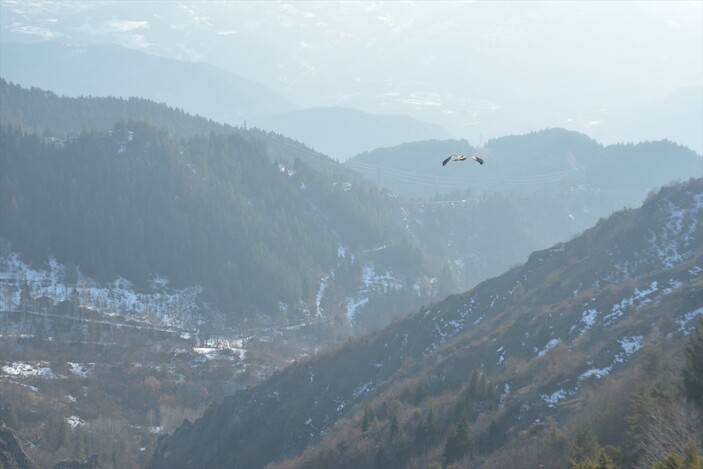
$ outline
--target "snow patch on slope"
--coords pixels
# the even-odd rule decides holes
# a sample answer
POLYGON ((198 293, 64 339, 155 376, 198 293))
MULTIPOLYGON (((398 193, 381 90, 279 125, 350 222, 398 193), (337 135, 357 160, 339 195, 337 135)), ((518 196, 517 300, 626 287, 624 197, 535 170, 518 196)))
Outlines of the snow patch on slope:
POLYGON ((69 369, 73 374, 82 378, 89 378, 92 374, 95 367, 95 363, 78 363, 68 362, 69 369))
POLYGON ((695 328, 695 324, 690 324, 697 315, 703 315, 703 307, 700 307, 695 310, 685 314, 677 322, 678 326, 678 331, 685 335, 689 335, 695 328))
MULTIPOLYGON (((384 293, 393 290, 399 290, 403 288, 403 283, 389 272, 377 272, 374 264, 367 264, 362 271, 361 279, 363 286, 359 291, 357 297, 347 297, 347 307, 346 316, 349 324, 353 324, 358 308, 368 303, 373 295, 379 293, 384 293)), ((383 247, 377 249, 385 248, 383 247)))
POLYGON ((571 389, 561 389, 549 394, 541 394, 540 397, 549 407, 554 407, 561 401, 568 397, 576 394, 582 382, 592 377, 599 379, 610 374, 617 363, 624 363, 629 356, 635 353, 643 347, 644 343, 644 336, 630 336, 628 337, 622 337, 618 342, 622 350, 620 353, 616 354, 611 363, 603 367, 598 368, 594 367, 583 372, 578 376, 576 385, 571 389))
POLYGON ((603 318, 604 325, 610 325, 617 319, 623 316, 629 308, 638 308, 650 303, 654 300, 648 297, 658 291, 658 283, 655 281, 650 284, 649 288, 640 291, 637 287, 630 298, 625 298, 611 308, 611 312, 603 318))
POLYGON ((37 364, 33 365, 29 363, 21 362, 14 362, 2 367, 3 372, 8 375, 22 377, 37 377, 47 379, 53 379, 55 376, 48 363, 44 362, 38 362, 37 364))
POLYGON ((183 318, 191 316, 198 308, 196 302, 203 289, 198 286, 179 290, 168 288, 168 280, 158 275, 152 279, 152 285, 157 291, 150 293, 137 293, 130 282, 122 277, 105 286, 90 278, 83 275, 77 267, 74 274, 69 275, 65 266, 60 264, 51 256, 47 262, 47 269, 33 269, 22 261, 17 253, 10 252, 0 257, 0 282, 7 287, 0 290, 0 301, 5 308, 9 310, 19 307, 22 286, 25 282, 33 299, 42 296, 50 298, 56 303, 70 299, 74 291, 78 294, 81 307, 99 310, 112 315, 121 314, 125 316, 133 315, 143 319, 148 315, 164 326, 183 327, 183 318), (75 281, 69 281, 75 275, 75 281))
POLYGON ((547 352, 561 343, 561 339, 555 338, 556 339, 551 339, 544 347, 541 351, 538 352, 538 357, 540 357, 544 356, 547 352))

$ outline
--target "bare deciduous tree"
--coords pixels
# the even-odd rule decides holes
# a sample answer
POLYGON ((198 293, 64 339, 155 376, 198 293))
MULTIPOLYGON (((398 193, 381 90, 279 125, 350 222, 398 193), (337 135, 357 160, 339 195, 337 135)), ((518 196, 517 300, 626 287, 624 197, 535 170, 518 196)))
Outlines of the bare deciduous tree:
POLYGON ((703 430, 700 424, 703 419, 698 409, 683 399, 674 399, 663 405, 653 407, 649 414, 639 446, 641 450, 640 456, 636 468, 651 468, 659 461, 663 460, 669 455, 673 453, 684 455, 688 445, 694 443, 700 451, 703 440, 703 430))

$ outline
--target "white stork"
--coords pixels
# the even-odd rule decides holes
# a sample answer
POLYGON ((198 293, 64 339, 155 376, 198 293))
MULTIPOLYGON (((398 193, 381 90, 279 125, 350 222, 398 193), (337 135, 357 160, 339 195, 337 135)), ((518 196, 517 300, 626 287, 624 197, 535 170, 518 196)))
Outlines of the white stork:
POLYGON ((453 161, 464 161, 468 159, 471 159, 477 162, 482 165, 484 164, 484 160, 476 155, 473 155, 469 157, 465 156, 467 155, 457 154, 453 154, 448 157, 444 160, 442 162, 442 166, 445 166, 450 160, 453 161))

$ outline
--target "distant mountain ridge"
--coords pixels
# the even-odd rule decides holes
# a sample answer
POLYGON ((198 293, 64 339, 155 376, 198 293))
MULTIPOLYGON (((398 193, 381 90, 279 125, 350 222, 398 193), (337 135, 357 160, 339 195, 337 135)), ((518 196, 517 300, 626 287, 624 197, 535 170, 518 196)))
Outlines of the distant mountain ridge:
POLYGON ((646 136, 648 140, 669 139, 689 147, 699 154, 703 154, 703 86, 689 86, 678 88, 664 98, 647 105, 641 105, 634 109, 623 110, 592 130, 592 134, 600 140, 611 142, 618 141, 637 141, 646 136))
MULTIPOLYGON (((284 467, 324 467, 332 459, 354 467, 373 467, 380 454, 402 467, 422 457, 435 462, 442 456, 432 449, 445 440, 463 415, 468 416, 478 447, 469 460, 493 467, 500 461, 500 449, 545 418, 580 418, 575 406, 585 386, 593 391, 604 377, 624 371, 643 347, 660 341, 677 350, 703 310, 700 293, 703 288, 703 179, 660 190, 640 208, 617 213, 575 239, 532 254, 527 262, 468 291, 427 307, 373 335, 361 339, 332 354, 292 366, 266 382, 241 392, 210 408, 194 423, 186 422, 174 434, 159 441, 149 468, 184 467, 262 467, 277 461, 284 467), (430 408, 433 412, 433 442, 418 449, 415 430, 430 408), (377 423, 361 425, 370 411, 377 423), (473 380, 481 378, 484 391, 478 391, 473 380)), ((562 450, 553 464, 562 468, 568 455, 562 450)))
POLYGON ((25 87, 37 87, 52 90, 56 93, 69 96, 105 96, 145 99, 162 103, 223 123, 239 126, 255 126, 294 138, 337 160, 342 160, 366 150, 393 145, 407 141, 434 138, 451 138, 451 133, 438 125, 423 122, 407 116, 382 116, 340 107, 301 109, 286 98, 258 83, 229 73, 208 64, 176 61, 113 45, 99 45, 60 41, 48 41, 35 44, 0 43, 0 75, 7 80, 25 87), (362 141, 358 135, 366 135, 362 141))
POLYGON ((113 45, 99 45, 57 41, 47 41, 34 44, 20 44, 0 43, 0 73, 5 79, 26 87, 35 86, 70 96, 110 96, 126 98, 135 97, 165 103, 211 119, 236 125, 257 115, 283 112, 295 109, 296 105, 261 84, 229 73, 208 64, 171 60, 113 45))
MULTIPOLYGON (((352 169, 282 135, 257 129, 227 126, 143 99, 61 97, 40 88, 27 89, 0 81, 0 117, 3 125, 36 135, 32 157, 20 159, 16 142, 33 140, 11 131, 3 143, 9 146, 2 156, 23 166, 48 156, 43 171, 14 174, 14 163, 3 167, 2 204, 33 203, 3 211, 2 233, 32 262, 46 262, 50 252, 64 263, 79 265, 86 275, 113 281, 116 275, 126 276, 137 285, 148 284, 149 274, 166 275, 182 287, 192 287, 196 277, 200 286, 231 294, 239 288, 222 280, 234 275, 239 285, 255 271, 261 272, 260 288, 266 288, 267 309, 279 313, 273 291, 288 292, 279 298, 302 300, 301 315, 327 310, 334 328, 364 330, 386 324, 391 318, 432 299, 467 288, 525 259, 528 253, 574 235, 614 210, 639 204, 649 185, 667 182, 667 153, 685 160, 686 152, 665 143, 623 147, 622 169, 642 176, 621 182, 626 194, 588 187, 545 186, 553 190, 510 195, 481 193, 452 195, 449 200, 413 201, 379 189, 352 169), (93 219, 87 232, 101 235, 86 237, 84 248, 67 257, 67 246, 74 241, 62 224, 69 212, 82 227, 89 213, 93 219), (194 268, 221 242, 233 252, 250 242, 259 245, 270 237, 273 244, 252 251, 251 245, 235 262, 223 262, 222 256, 206 267, 194 268), (158 254, 166 247, 162 240, 149 250, 132 218, 122 220, 128 211, 148 226, 151 238, 182 239, 181 256, 158 254), (285 252, 270 259, 272 265, 289 264, 267 275, 263 262, 246 276, 237 276, 241 265, 277 248, 285 252), (253 237, 251 224, 239 233, 230 230, 246 221, 224 208, 231 203, 258 220, 274 215, 278 220, 254 224, 266 233, 253 237), (323 263, 292 276, 301 268, 292 260, 299 255, 296 236, 312 232, 302 244, 312 258, 323 263), (112 167, 111 176, 98 187, 84 168, 97 162, 112 167), (41 196, 57 189, 57 177, 76 182, 72 198, 53 196, 41 202, 41 196), (98 154, 72 170, 65 164, 48 173, 60 154, 69 159, 87 156, 97 150, 98 154), (221 211, 226 228, 195 234, 196 227, 221 211), (663 169, 633 167, 640 152, 657 154, 663 169), (153 193, 151 208, 132 202, 136 194, 153 193), (133 240, 120 256, 114 255, 118 243, 129 233, 133 240), (213 172, 207 152, 220 153, 222 166, 213 172), (33 216, 38 229, 31 229, 31 235, 19 234, 33 216), (122 191, 134 186, 132 193, 99 196, 106 189, 122 191), (38 179, 46 180, 43 191, 28 191, 38 179), (330 223, 336 226, 326 239, 319 227, 330 223), (192 191, 210 177, 220 181, 207 183, 208 191, 192 191), (245 184, 252 192, 242 198, 237 195, 245 184), (173 266, 189 256, 188 269, 173 266), (276 233, 270 229, 278 223, 287 226, 276 233), (269 208, 252 210, 257 200, 269 208), (158 234, 170 222, 173 232, 158 234), (169 169, 153 165, 161 158, 169 169), (251 186, 256 177, 269 182, 251 186), (134 174, 120 178, 128 166, 134 174), (250 164, 243 179, 238 171, 250 164), (306 222, 292 223, 299 214, 306 222), (206 208, 191 211, 193 203, 206 208), (218 281, 202 283, 214 275, 218 281), (20 217, 10 224, 10 214, 20 217), (59 204, 55 212, 46 208, 59 204), (290 276, 290 281, 274 281, 290 276), (183 147, 190 140, 194 147, 183 147)), ((584 135, 557 130, 501 139, 508 152, 519 147, 522 159, 491 159, 484 166, 455 163, 443 169, 438 160, 427 156, 435 144, 453 146, 450 140, 407 145, 394 163, 411 169, 419 163, 410 148, 422 148, 421 157, 444 172, 465 170, 483 178, 500 166, 542 164, 546 171, 574 172, 564 149, 587 145, 600 148, 584 135), (556 162, 549 155, 563 153, 556 162)), ((255 293, 251 287, 238 300, 255 293)), ((286 314, 292 322, 298 316, 286 314)))
POLYGON ((47 132, 56 138, 79 134, 84 128, 106 132, 112 129, 115 123, 121 121, 145 121, 174 135, 188 137, 199 134, 220 133, 234 133, 246 135, 265 144, 271 157, 293 163, 297 158, 318 170, 330 171, 359 181, 362 177, 351 169, 308 147, 285 136, 253 127, 237 126, 221 123, 143 98, 93 97, 78 97, 60 96, 51 91, 35 87, 27 88, 0 78, 0 122, 21 128, 29 132, 43 134, 47 132))
POLYGON ((0 76, 0 120, 3 124, 15 126, 32 133, 50 132, 54 137, 64 137, 79 134, 81 130, 88 129, 106 132, 112 129, 117 121, 140 120, 150 122, 175 135, 188 136, 213 132, 235 132, 236 128, 225 124, 221 124, 207 118, 186 113, 180 110, 142 98, 94 97, 76 97, 60 96, 51 91, 35 87, 28 88, 9 82, 0 76))
MULTIPOLYGON (((445 197, 450 192, 470 191, 474 193, 524 193, 576 189, 641 194, 675 180, 682 180, 703 175, 703 157, 691 150, 666 140, 633 144, 603 145, 583 134, 558 128, 551 128, 524 134, 491 139, 480 148, 473 147, 464 140, 435 140, 409 143, 387 148, 381 148, 354 156, 344 163, 381 185, 408 197, 430 197, 438 194, 445 197), (476 152, 486 161, 483 166, 462 162, 441 166, 441 161, 453 153, 472 154, 476 152)), ((640 201, 632 199, 623 205, 630 206, 640 201)))
POLYGON ((321 107, 317 108, 292 111, 287 113, 275 115, 254 121, 255 125, 283 134, 300 141, 333 158, 343 161, 356 154, 377 148, 391 146, 410 141, 446 138, 450 138, 452 133, 438 125, 423 122, 411 117, 398 115, 390 116, 371 114, 357 110, 340 107, 321 107))

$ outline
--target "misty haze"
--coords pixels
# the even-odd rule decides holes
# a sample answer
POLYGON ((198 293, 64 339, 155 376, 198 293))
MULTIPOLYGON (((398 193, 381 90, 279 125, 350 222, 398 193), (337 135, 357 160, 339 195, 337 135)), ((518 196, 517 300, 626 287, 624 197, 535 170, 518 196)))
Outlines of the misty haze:
POLYGON ((703 3, 699 1, 634 2, 423 1, 381 2, 50 1, 0 0, 0 468, 205 468, 703 468, 703 3))

